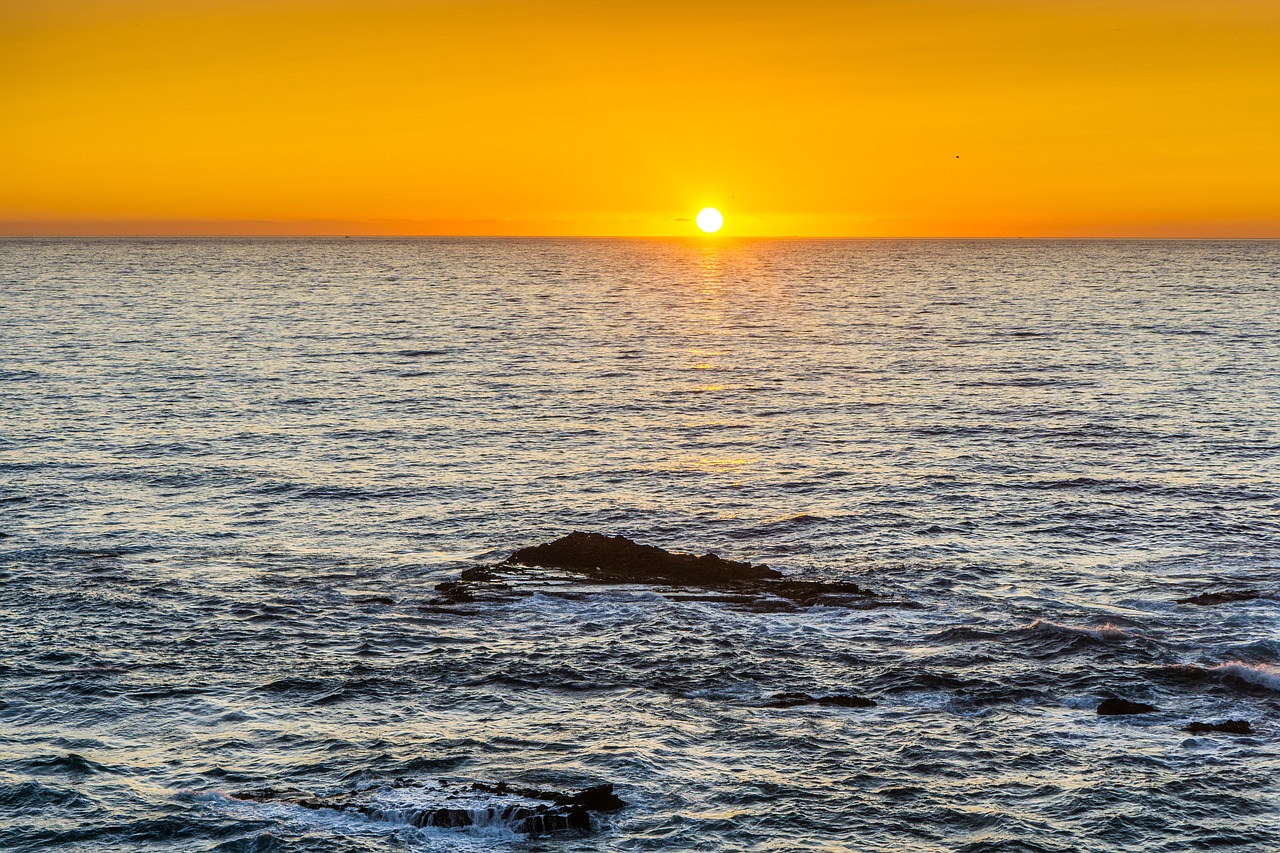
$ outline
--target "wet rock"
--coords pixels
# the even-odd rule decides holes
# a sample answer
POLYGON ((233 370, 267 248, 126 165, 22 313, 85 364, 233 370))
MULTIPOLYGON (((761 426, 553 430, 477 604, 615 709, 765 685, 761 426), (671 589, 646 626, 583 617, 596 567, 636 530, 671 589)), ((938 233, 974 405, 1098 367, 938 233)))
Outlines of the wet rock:
POLYGON ((1244 590, 1213 592, 1208 592, 1191 597, 1176 599, 1176 603, 1203 606, 1207 606, 1255 599, 1260 597, 1260 593, 1255 590, 1248 589, 1244 590))
POLYGON ((545 595, 575 597, 563 588, 567 584, 645 584, 681 590, 693 589, 702 591, 693 595, 678 591, 671 598, 716 602, 760 612, 787 611, 818 605, 849 607, 912 606, 906 602, 883 599, 855 583, 786 579, 780 572, 764 565, 723 559, 715 554, 695 555, 669 552, 656 546, 642 545, 621 536, 576 532, 555 541, 517 550, 503 563, 466 569, 456 579, 436 585, 437 598, 430 603, 437 607, 488 601, 509 600, 539 592, 545 595), (544 583, 535 590, 513 586, 518 580, 544 583), (546 585, 546 581, 558 582, 557 586, 546 585))
POLYGON ((625 802, 615 795, 613 785, 608 783, 586 789, 573 796, 574 803, 590 811, 609 812, 619 810, 626 806, 625 802))
POLYGON ((497 784, 475 783, 464 788, 442 781, 433 786, 420 780, 397 779, 387 783, 326 796, 296 789, 266 787, 232 793, 233 798, 261 802, 282 802, 313 810, 330 810, 356 813, 370 819, 419 827, 464 828, 476 825, 502 825, 515 832, 527 835, 544 835, 568 830, 587 831, 592 829, 590 813, 616 811, 627 804, 614 794, 612 784, 604 784, 573 793, 517 787, 503 782, 497 784), (407 788, 411 795, 407 800, 404 794, 407 788))
POLYGON ((574 532, 553 542, 520 549, 512 554, 507 562, 520 565, 555 568, 582 574, 601 581, 643 583, 664 582, 685 585, 704 585, 782 577, 781 573, 766 566, 728 560, 713 554, 699 556, 669 552, 659 547, 639 544, 622 536, 608 536, 596 533, 574 532))
POLYGON ((1253 733, 1251 722, 1244 720, 1227 720, 1219 723, 1193 722, 1184 727, 1186 731, 1196 734, 1215 732, 1246 735, 1253 733))
POLYGON ((515 832, 528 835, 544 835, 567 830, 591 830, 590 816, 586 810, 578 807, 563 809, 543 805, 534 807, 512 806, 482 810, 455 808, 431 808, 412 811, 405 813, 401 810, 382 810, 365 807, 354 809, 366 817, 382 820, 400 818, 410 825, 417 827, 464 828, 480 823, 488 824, 502 823, 515 832))
POLYGON ((591 811, 609 812, 618 810, 626 806, 625 802, 615 795, 613 784, 602 784, 573 794, 537 789, 510 786, 505 782, 492 785, 476 782, 471 786, 473 790, 502 795, 513 795, 532 799, 549 801, 561 806, 572 806, 584 808, 591 811))
POLYGON ((1148 704, 1112 697, 1104 700, 1096 709, 1097 714, 1107 716, 1144 714, 1154 712, 1158 709, 1148 704))
POLYGON ((476 600, 468 584, 461 581, 446 581, 436 585, 435 589, 441 600, 446 600, 452 603, 469 603, 476 600))
POLYGON ((861 696, 842 694, 815 697, 804 693, 786 692, 774 694, 766 704, 770 707, 784 708, 811 705, 861 708, 874 707, 878 704, 874 700, 861 696))

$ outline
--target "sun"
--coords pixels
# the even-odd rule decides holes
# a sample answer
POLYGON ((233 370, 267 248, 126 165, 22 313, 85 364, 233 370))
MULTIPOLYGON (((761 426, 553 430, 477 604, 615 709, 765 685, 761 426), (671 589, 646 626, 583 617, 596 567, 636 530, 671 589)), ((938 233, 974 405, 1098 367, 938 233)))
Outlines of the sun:
POLYGON ((724 217, 716 208, 708 207, 701 210, 696 217, 696 223, 699 229, 704 232, 709 234, 717 232, 721 229, 724 223, 724 217))

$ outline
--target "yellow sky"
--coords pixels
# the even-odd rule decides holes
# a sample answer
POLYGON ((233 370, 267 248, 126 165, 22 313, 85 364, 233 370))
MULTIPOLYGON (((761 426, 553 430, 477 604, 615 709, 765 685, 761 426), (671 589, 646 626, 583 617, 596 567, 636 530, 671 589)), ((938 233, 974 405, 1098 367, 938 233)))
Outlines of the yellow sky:
POLYGON ((1024 235, 1280 236, 1280 2, 1276 0, 879 0, 843 2, 500 0, 0 0, 0 233, 305 233, 666 235, 693 233, 692 215, 708 204, 724 210, 728 234, 873 236, 1024 235))

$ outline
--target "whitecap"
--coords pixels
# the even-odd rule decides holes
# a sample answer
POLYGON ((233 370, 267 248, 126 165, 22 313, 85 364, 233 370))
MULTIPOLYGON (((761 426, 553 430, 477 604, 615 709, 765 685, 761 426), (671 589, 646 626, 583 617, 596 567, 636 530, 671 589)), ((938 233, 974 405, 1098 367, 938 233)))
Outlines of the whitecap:
POLYGON ((1225 677, 1232 677, 1264 689, 1280 692, 1280 670, 1273 666, 1265 664, 1248 664, 1242 661, 1231 661, 1208 668, 1209 672, 1225 677))
POLYGON ((1110 622, 1090 628, 1088 627, 1067 625, 1043 619, 1037 619, 1019 630, 1033 632, 1056 633, 1087 637, 1097 640, 1115 640, 1127 638, 1132 636, 1131 632, 1110 622))

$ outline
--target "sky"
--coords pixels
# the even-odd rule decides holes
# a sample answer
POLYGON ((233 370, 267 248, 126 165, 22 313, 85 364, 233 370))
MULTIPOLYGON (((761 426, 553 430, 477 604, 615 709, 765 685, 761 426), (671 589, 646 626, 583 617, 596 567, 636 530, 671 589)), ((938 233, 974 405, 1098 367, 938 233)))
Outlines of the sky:
POLYGON ((1273 0, 846 0, 842 2, 674 0, 0 0, 0 234, 441 234, 655 236, 692 234, 695 212, 708 205, 724 211, 726 234, 752 236, 953 236, 1280 237, 1280 2, 1273 0))

